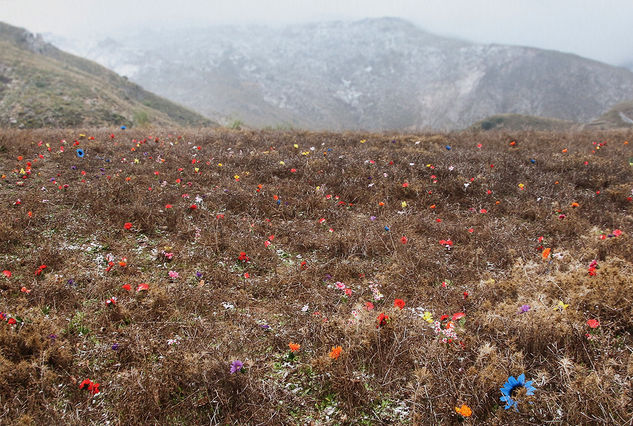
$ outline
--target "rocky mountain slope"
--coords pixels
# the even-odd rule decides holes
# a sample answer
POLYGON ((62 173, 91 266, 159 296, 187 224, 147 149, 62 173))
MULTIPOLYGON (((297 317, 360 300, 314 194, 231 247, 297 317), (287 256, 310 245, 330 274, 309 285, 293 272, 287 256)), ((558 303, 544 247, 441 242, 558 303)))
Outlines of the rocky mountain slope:
POLYGON ((128 126, 153 124, 158 125, 201 126, 214 125, 211 121, 194 112, 145 90, 136 84, 95 63, 64 52, 23 29, 0 23, 0 127, 16 127, 21 128, 124 125, 128 126))
POLYGON ((292 26, 278 29, 252 26, 148 30, 81 46, 71 42, 58 40, 64 45, 125 75, 151 90, 208 116, 223 117, 225 121, 238 119, 255 126, 275 126, 338 130, 345 129, 451 129, 462 128, 491 115, 509 113, 549 117, 578 122, 586 122, 598 116, 616 103, 633 98, 633 72, 569 54, 526 47, 476 44, 431 34, 402 19, 382 18, 351 22, 333 22, 292 26))

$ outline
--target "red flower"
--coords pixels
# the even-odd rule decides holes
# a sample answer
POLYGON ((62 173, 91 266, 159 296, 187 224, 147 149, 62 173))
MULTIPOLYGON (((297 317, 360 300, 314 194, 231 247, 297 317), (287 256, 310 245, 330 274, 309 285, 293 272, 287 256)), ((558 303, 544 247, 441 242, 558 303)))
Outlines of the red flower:
POLYGON ((127 291, 131 291, 131 287, 130 284, 124 284, 122 287, 123 289, 127 291))
POLYGON ((132 227, 133 226, 132 223, 128 222, 127 221, 124 225, 124 227, 126 230, 130 230, 132 227))
POLYGON ((589 325, 590 328, 596 328, 600 326, 600 322, 598 320, 594 319, 590 319, 586 321, 587 325, 589 325))
POLYGON ((197 205, 193 204, 189 207, 192 211, 193 210, 197 209, 197 205))
POLYGON ((377 319, 378 324, 377 324, 376 328, 381 328, 379 327, 385 326, 390 319, 389 316, 385 315, 384 312, 380 314, 377 319))
POLYGON ((455 313, 452 318, 453 321, 456 321, 464 317, 465 317, 466 314, 462 312, 457 312, 459 313, 455 313))
POLYGON ((148 291, 149 289, 149 285, 145 283, 140 283, 137 288, 137 292, 144 291, 148 291))
POLYGON ((440 321, 443 321, 449 318, 449 316, 445 314, 440 317, 440 321))
POLYGON ((405 304, 404 300, 400 299, 395 299, 394 302, 394 306, 399 307, 397 308, 403 309, 405 305, 405 304))
POLYGON ((374 308, 374 306, 372 302, 366 302, 366 308, 369 312, 369 310, 373 310, 374 308))
POLYGON ((10 278, 12 275, 11 271, 7 270, 5 270, 3 271, 3 275, 4 275, 8 278, 10 278))
POLYGON ((404 235, 401 239, 402 244, 407 244, 408 240, 409 239, 405 236, 404 235))
POLYGON ((17 321, 13 318, 9 318, 7 322, 9 323, 7 324, 13 325, 17 323, 17 321))

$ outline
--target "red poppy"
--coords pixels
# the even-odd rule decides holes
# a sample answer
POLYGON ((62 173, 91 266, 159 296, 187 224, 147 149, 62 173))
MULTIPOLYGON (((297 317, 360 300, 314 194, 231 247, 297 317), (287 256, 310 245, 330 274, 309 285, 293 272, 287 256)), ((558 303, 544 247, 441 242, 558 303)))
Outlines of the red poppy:
POLYGON ((122 287, 123 289, 127 291, 131 291, 131 287, 130 284, 124 284, 122 287))
POLYGON ((407 244, 408 240, 409 239, 405 236, 404 235, 401 239, 402 244, 407 244))
POLYGON ((7 270, 4 270, 3 273, 4 276, 8 278, 10 278, 12 275, 11 271, 7 270))
POLYGON ((133 226, 132 223, 128 222, 127 221, 124 225, 124 227, 126 230, 130 230, 132 227, 133 226))
POLYGON ((172 207, 172 205, 170 204, 166 204, 165 207, 167 209, 171 209, 172 207))
POLYGON ((193 204, 189 207, 192 211, 193 210, 197 209, 197 205, 193 204))
POLYGON ((7 322, 9 323, 7 324, 13 325, 17 323, 17 321, 13 318, 9 318, 7 322))
POLYGON ((399 307, 397 308, 403 309, 405 305, 405 304, 404 300, 400 299, 395 299, 394 302, 394 306, 399 307))
POLYGON ((148 291, 149 289, 149 285, 145 283, 140 283, 137 288, 137 292, 144 291, 148 291))
POLYGON ((367 310, 370 311, 368 310, 373 310, 374 308, 374 306, 372 302, 366 302, 366 304, 365 305, 367 310))
POLYGON ((443 321, 449 318, 449 316, 445 314, 440 317, 440 321, 443 321))

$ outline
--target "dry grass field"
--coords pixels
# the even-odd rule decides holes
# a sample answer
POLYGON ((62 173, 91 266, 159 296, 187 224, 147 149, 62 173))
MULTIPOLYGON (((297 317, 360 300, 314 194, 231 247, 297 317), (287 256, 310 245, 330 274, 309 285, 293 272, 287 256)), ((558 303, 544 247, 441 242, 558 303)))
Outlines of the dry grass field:
POLYGON ((0 131, 0 419, 4 424, 632 424, 633 362, 633 133, 473 133, 397 135, 251 131, 81 130, 0 131))

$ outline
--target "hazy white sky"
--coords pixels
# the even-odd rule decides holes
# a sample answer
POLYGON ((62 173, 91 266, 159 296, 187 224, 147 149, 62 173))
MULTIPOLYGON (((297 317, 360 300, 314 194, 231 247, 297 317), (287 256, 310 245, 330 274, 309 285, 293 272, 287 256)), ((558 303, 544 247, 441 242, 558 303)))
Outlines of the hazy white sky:
POLYGON ((0 21, 24 27, 34 32, 50 32, 66 36, 83 37, 114 35, 123 31, 136 30, 145 26, 196 25, 211 23, 243 23, 280 24, 339 19, 361 19, 367 17, 395 16, 405 18, 432 32, 454 36, 478 42, 527 45, 569 52, 615 64, 633 61, 633 47, 631 30, 633 22, 633 0, 319 0, 46 0, 0 0, 0 21))

